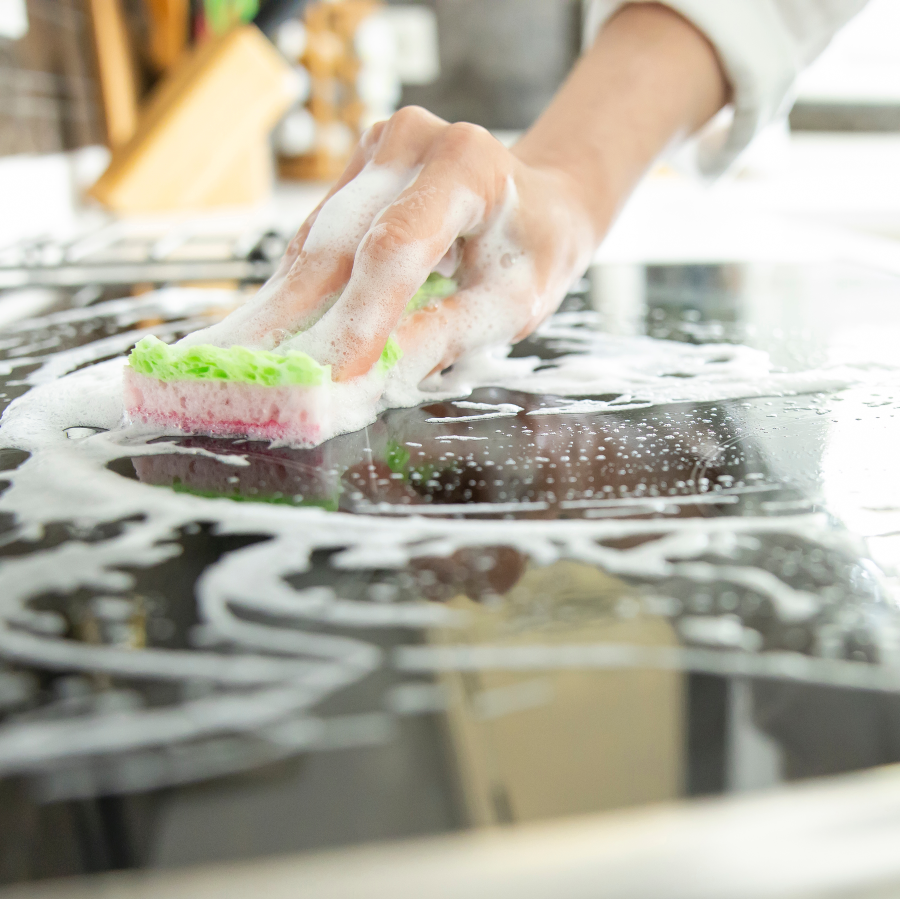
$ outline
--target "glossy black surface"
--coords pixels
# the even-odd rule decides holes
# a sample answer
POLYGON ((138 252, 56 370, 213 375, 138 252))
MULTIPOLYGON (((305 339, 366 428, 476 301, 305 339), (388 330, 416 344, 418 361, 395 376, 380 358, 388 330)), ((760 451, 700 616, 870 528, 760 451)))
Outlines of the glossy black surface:
MULTIPOLYGON (((3 630, 94 648, 77 667, 22 652, 0 664, 0 878, 10 881, 126 866, 162 866, 290 851, 621 807, 692 795, 741 790, 900 759, 900 678, 894 560, 899 494, 892 462, 900 392, 890 357, 894 333, 900 334, 900 280, 866 271, 737 265, 596 269, 564 308, 597 310, 609 331, 693 343, 745 343, 764 349, 784 372, 853 365, 842 387, 792 395, 646 406, 586 414, 534 415, 560 398, 482 388, 468 401, 517 412, 490 419, 447 401, 386 413, 371 427, 309 451, 198 437, 176 439, 171 453, 119 455, 106 466, 119 477, 199 500, 196 521, 174 525, 165 539, 179 548, 162 561, 115 564, 131 581, 119 589, 97 586, 74 570, 72 589, 30 595, 31 618, 4 616, 3 630), (330 656, 292 640, 349 638, 338 680, 308 703, 269 715, 257 684, 224 677, 250 655, 299 667, 277 689, 313 693, 330 656), (155 649, 215 655, 220 674, 156 676, 119 667, 110 651, 146 654, 155 649), (228 641, 209 619, 210 582, 237 572, 227 606, 244 631, 228 641), (286 567, 280 608, 268 588, 265 553, 276 551, 286 567), (180 739, 154 737, 152 713, 184 718, 180 739), (260 595, 248 600, 246 585, 259 578, 260 595), (252 626, 264 629, 267 642, 252 644, 252 626)), ((0 578, 22 593, 23 559, 61 565, 56 549, 76 545, 84 560, 129 535, 130 521, 47 521, 39 534, 6 513, 0 578)), ((56 353, 126 331, 108 318, 0 332, 8 369, 2 402, 26 392, 22 379, 56 353)), ((516 355, 558 355, 554 343, 538 336, 515 348, 516 355)), ((26 454, 6 449, 0 463, 11 470, 26 454)))

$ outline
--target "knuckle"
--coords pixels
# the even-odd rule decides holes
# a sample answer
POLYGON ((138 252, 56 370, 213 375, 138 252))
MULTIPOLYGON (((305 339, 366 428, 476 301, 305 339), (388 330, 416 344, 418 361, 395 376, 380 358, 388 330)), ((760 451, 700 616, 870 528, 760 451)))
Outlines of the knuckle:
POLYGON ((402 217, 394 215, 385 218, 373 225, 361 244, 360 251, 366 258, 375 263, 381 263, 388 262, 398 251, 407 246, 413 241, 413 237, 409 222, 405 221, 402 217))
POLYGON ((400 109, 392 115, 389 121, 389 128, 392 135, 399 138, 416 133, 426 126, 433 117, 424 108, 416 106, 407 106, 400 109))
POLYGON ((471 123, 463 122, 458 122, 450 125, 445 129, 442 139, 446 149, 453 153, 478 152, 493 144, 494 140, 488 131, 482 127, 471 123))
POLYGON ((414 105, 407 105, 397 110, 391 117, 392 121, 403 122, 414 122, 423 121, 428 115, 427 111, 422 107, 414 105))
POLYGON ((381 120, 371 125, 363 134, 360 139, 359 143, 364 152, 368 152, 379 143, 388 124, 388 120, 381 120))

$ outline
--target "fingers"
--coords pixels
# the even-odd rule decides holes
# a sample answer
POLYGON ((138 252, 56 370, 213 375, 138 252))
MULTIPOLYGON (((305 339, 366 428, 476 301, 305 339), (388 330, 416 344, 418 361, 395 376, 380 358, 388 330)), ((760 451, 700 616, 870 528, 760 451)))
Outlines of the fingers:
POLYGON ((331 198, 335 194, 360 173, 367 160, 367 156, 362 139, 358 144, 345 170, 310 215, 306 219, 288 245, 276 271, 270 280, 281 280, 291 267, 299 255, 305 243, 307 237, 321 209, 331 198))
MULTIPOLYGON (((484 346, 514 343, 533 331, 555 308, 562 294, 543 284, 530 255, 521 252, 511 243, 509 221, 502 213, 494 214, 491 221, 478 236, 465 243, 460 267, 469 274, 463 289, 434 306, 426 307, 402 319, 395 333, 403 354, 396 373, 400 380, 417 384, 423 379, 450 366, 465 354, 484 346)), ((515 207, 515 191, 502 205, 507 212, 515 207)))
POLYGON ((312 213, 307 218, 289 244, 276 270, 256 295, 223 322, 183 339, 188 342, 200 341, 222 346, 235 344, 269 350, 293 333, 293 325, 319 307, 325 299, 341 289, 348 279, 352 265, 352 253, 339 255, 328 261, 315 259, 309 266, 303 284, 303 289, 297 292, 292 303, 285 303, 283 292, 285 282, 294 267, 318 216, 327 203, 344 187, 360 174, 366 162, 366 153, 361 141, 345 171, 312 213))
POLYGON ((326 310, 329 303, 346 285, 350 277, 357 248, 379 214, 395 200, 412 179, 435 134, 447 124, 437 117, 416 108, 407 108, 394 115, 389 121, 377 124, 362 138, 353 159, 339 181, 294 237, 279 269, 278 278, 273 278, 256 300, 241 310, 242 339, 255 345, 276 344, 288 336, 307 327, 326 310))
POLYGON ((360 242, 354 259, 352 275, 342 296, 315 327, 317 346, 339 381, 363 375, 377 361, 388 338, 397 325, 411 297, 453 247, 458 236, 477 232, 506 192, 506 182, 509 174, 505 151, 487 132, 475 126, 460 124, 446 127, 430 149, 424 167, 416 179, 376 220, 360 242))
POLYGON ((501 298, 487 286, 480 285, 445 298, 441 303, 420 310, 406 317, 397 328, 395 336, 403 352, 400 364, 403 379, 417 384, 423 379, 448 367, 465 354, 480 347, 512 342, 517 334, 528 326, 528 303, 518 296, 510 295, 501 298))
POLYGON ((407 107, 400 110, 388 120, 377 122, 362 135, 352 157, 345 170, 313 212, 307 218, 287 247, 276 275, 289 269, 300 253, 315 221, 323 206, 348 183, 359 175, 365 165, 370 162, 400 168, 414 168, 420 161, 433 137, 446 123, 438 117, 418 107, 407 107))

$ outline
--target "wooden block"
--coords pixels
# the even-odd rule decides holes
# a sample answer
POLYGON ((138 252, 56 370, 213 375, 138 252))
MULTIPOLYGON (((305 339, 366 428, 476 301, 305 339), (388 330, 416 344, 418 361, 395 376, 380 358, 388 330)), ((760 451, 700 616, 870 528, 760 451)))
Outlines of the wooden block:
POLYGON ((138 95, 134 60, 128 32, 120 0, 89 0, 89 4, 108 145, 113 151, 125 144, 134 134, 138 120, 138 95))
POLYGON ((132 139, 115 154, 108 169, 91 190, 91 195, 117 212, 143 212, 225 205, 262 199, 270 182, 267 146, 267 134, 295 100, 295 83, 292 68, 255 26, 245 25, 208 42, 186 57, 154 93, 132 139))
POLYGON ((206 205, 250 205, 267 196, 271 191, 273 179, 273 166, 272 153, 266 136, 250 145, 228 170, 224 173, 221 181, 211 186, 210 195, 206 205))
POLYGON ((149 33, 148 52, 153 65, 158 72, 167 72, 179 61, 187 49, 190 18, 189 0, 144 0, 148 16, 149 33))

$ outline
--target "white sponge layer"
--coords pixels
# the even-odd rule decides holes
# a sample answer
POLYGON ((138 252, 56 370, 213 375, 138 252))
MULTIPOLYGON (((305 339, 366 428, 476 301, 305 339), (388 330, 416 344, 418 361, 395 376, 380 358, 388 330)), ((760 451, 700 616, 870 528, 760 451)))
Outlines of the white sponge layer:
POLYGON ((132 420, 183 432, 287 441, 297 446, 313 446, 332 435, 328 386, 289 385, 272 387, 228 381, 185 380, 165 382, 138 373, 127 366, 124 371, 124 398, 126 411, 132 420))

